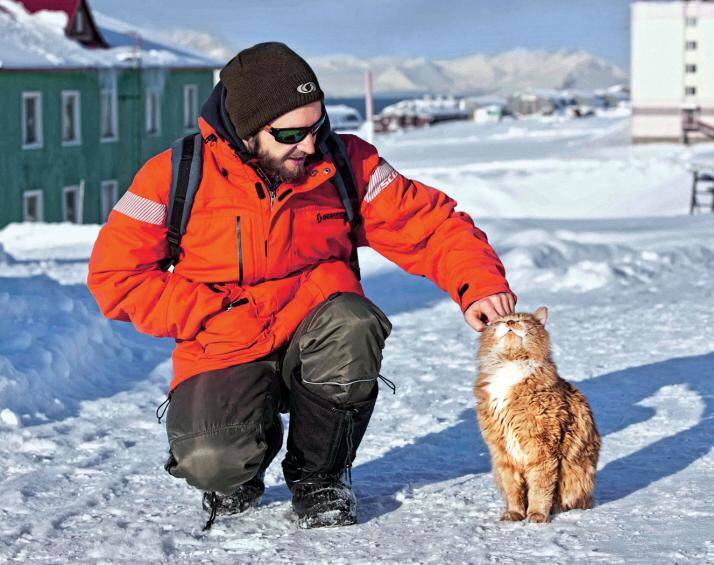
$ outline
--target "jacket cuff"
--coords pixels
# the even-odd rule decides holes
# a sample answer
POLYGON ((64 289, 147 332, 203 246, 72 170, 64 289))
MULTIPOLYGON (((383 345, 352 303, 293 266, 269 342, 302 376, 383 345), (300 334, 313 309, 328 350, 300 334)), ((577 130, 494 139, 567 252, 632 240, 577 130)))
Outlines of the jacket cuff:
POLYGON ((464 283, 458 290, 458 303, 463 313, 474 303, 489 296, 500 293, 508 293, 515 295, 510 288, 508 284, 504 281, 503 283, 487 286, 480 286, 468 283, 464 283))

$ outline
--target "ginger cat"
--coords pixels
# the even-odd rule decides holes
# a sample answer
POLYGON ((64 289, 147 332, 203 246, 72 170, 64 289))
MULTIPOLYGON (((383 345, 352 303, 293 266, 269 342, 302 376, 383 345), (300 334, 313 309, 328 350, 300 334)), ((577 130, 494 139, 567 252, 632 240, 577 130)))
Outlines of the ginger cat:
POLYGON ((507 501, 501 520, 516 521, 526 518, 531 522, 547 522, 551 511, 565 511, 575 508, 591 508, 600 440, 587 400, 576 388, 561 378, 551 357, 549 336, 544 326, 547 318, 547 308, 541 307, 534 314, 518 313, 501 317, 485 329, 480 339, 478 357, 480 368, 474 391, 477 401, 477 416, 483 437, 490 450, 495 482, 507 501))

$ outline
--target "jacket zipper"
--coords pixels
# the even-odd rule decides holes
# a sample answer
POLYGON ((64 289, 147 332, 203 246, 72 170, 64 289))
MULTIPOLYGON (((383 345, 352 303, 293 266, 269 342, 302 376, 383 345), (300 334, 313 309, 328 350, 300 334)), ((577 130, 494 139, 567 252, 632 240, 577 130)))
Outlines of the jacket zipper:
POLYGON ((243 262, 241 228, 241 220, 240 216, 236 216, 236 230, 237 248, 238 270, 238 285, 242 284, 243 278, 243 262))

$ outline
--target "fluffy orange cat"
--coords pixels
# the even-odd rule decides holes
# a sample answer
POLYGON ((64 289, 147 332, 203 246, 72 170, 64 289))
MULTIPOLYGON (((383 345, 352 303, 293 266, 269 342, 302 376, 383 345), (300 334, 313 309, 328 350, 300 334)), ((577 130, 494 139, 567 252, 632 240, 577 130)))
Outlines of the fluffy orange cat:
POLYGON ((527 519, 532 522, 546 522, 552 511, 565 511, 575 508, 591 508, 600 440, 587 400, 576 388, 561 378, 551 357, 549 336, 545 328, 547 309, 541 306, 534 314, 518 313, 499 318, 482 333, 478 354, 479 372, 474 389, 477 401, 477 416, 483 437, 490 450, 495 481, 506 500, 506 509, 501 519, 511 521, 527 519))

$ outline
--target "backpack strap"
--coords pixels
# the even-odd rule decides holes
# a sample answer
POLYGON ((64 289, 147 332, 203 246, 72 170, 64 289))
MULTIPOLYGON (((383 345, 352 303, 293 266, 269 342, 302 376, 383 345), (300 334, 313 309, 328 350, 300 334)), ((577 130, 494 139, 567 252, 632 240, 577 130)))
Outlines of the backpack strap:
POLYGON ((335 131, 331 131, 327 138, 321 145, 321 150, 332 159, 336 166, 336 174, 333 178, 347 215, 350 226, 350 236, 352 247, 350 258, 350 266, 359 281, 361 277, 357 251, 357 228, 363 223, 359 212, 360 208, 359 197, 354 174, 346 148, 343 141, 335 131))
POLYGON ((168 255, 160 264, 160 268, 165 271, 170 270, 178 263, 180 255, 180 243, 189 219, 195 195, 201 182, 202 171, 203 143, 201 133, 186 136, 175 141, 171 147, 172 175, 171 186, 167 216, 167 224, 168 255))

